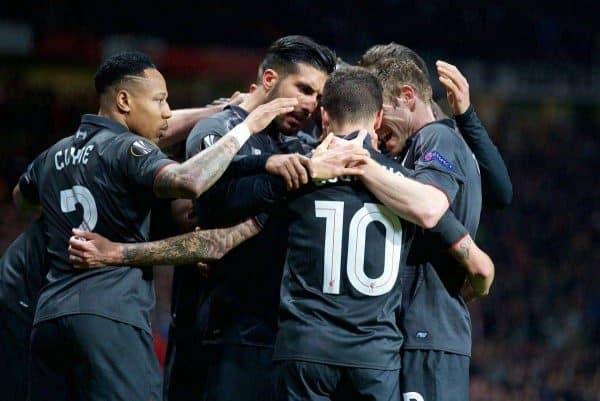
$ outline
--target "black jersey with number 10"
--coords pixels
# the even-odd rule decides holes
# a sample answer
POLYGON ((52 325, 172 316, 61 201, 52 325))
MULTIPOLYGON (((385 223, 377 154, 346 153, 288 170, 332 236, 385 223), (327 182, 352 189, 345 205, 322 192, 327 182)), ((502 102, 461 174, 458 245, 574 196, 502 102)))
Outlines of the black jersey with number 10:
MULTIPOLYGON (((300 360, 354 367, 382 369, 398 369, 400 365, 399 350, 402 343, 402 335, 396 323, 396 312, 401 303, 400 270, 405 263, 416 229, 414 225, 402 220, 375 198, 359 180, 339 178, 316 185, 289 202, 289 250, 282 283, 279 329, 275 350, 275 360, 300 360)), ((373 152, 373 157, 386 164, 396 164, 373 152)))

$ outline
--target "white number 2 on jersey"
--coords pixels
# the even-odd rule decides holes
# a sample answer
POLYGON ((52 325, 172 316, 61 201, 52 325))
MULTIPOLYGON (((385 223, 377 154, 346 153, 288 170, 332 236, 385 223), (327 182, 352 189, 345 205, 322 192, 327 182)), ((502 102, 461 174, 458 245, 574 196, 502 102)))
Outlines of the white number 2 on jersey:
MULTIPOLYGON (((388 208, 382 205, 373 203, 365 203, 363 207, 356 212, 351 219, 348 231, 348 248, 346 266, 346 270, 349 281, 356 290, 365 295, 372 296, 379 296, 391 291, 397 279, 400 266, 400 260, 402 244, 402 226, 399 218, 388 208), (373 222, 380 222, 385 228, 386 235, 385 242, 384 268, 382 274, 376 278, 368 277, 364 270, 364 261, 366 241, 366 232, 368 225, 373 222)), ((338 201, 315 201, 315 216, 326 219, 324 253, 324 270, 323 289, 324 293, 340 294, 340 283, 344 206, 344 202, 338 201)))
POLYGON ((60 203, 62 212, 69 213, 76 210, 76 204, 80 204, 83 210, 83 220, 78 228, 82 230, 92 231, 96 226, 98 215, 95 201, 91 192, 86 187, 75 185, 70 189, 64 190, 60 192, 60 203))

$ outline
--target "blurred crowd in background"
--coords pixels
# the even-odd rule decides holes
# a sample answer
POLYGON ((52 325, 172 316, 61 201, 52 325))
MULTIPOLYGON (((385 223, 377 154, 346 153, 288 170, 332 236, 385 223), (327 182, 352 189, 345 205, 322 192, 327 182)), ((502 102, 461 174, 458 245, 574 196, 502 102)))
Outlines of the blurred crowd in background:
MULTIPOLYGON (((507 163, 514 187, 513 205, 502 211, 484 210, 477 240, 496 263, 496 280, 488 297, 471 305, 474 344, 471 373, 471 400, 476 401, 600 401, 600 283, 596 269, 600 264, 600 187, 595 178, 599 168, 600 108, 600 34, 594 34, 592 13, 572 15, 568 3, 563 10, 523 10, 520 2, 509 1, 502 7, 487 5, 474 12, 455 5, 435 6, 435 2, 412 3, 414 13, 402 20, 400 1, 386 0, 371 8, 370 3, 339 9, 326 0, 322 5, 320 24, 307 33, 329 46, 341 49, 348 61, 372 44, 395 40, 425 54, 426 61, 457 56, 450 60, 462 68, 472 85, 472 102, 507 163), (563 63, 574 71, 584 72, 568 77, 580 87, 558 89, 544 81, 525 97, 522 92, 500 89, 528 84, 513 77, 524 75, 522 60, 563 63), (445 15, 455 23, 447 35, 438 32, 427 36, 419 20, 441 18, 445 15), (380 28, 353 29, 353 25, 374 13, 380 13, 380 28), (501 64, 505 76, 490 76, 503 56, 511 62, 501 64), (502 45, 492 39, 493 34, 502 36, 502 45), (512 18, 509 29, 497 29, 512 18), (419 39, 404 42, 410 34, 419 39)), ((53 6, 43 3, 43 12, 29 18, 33 25, 33 43, 46 43, 40 55, 0 56, 0 120, 3 134, 0 149, 0 254, 29 222, 18 216, 11 202, 11 191, 20 174, 37 154, 59 139, 74 132, 82 114, 98 110, 92 83, 93 70, 106 48, 106 42, 80 60, 71 45, 82 45, 82 36, 59 34, 63 24, 92 28, 74 33, 106 35, 102 22, 112 18, 115 10, 96 4, 53 6), (40 24, 55 34, 45 41, 40 40, 40 24), (71 11, 72 19, 64 18, 71 11)), ((201 47, 216 44, 227 50, 230 45, 239 51, 211 50, 210 58, 228 60, 248 54, 249 68, 211 75, 216 67, 181 68, 202 58, 202 53, 182 53, 180 65, 175 57, 165 69, 172 108, 197 107, 238 90, 246 90, 254 76, 250 74, 261 54, 242 47, 262 48, 283 33, 274 22, 255 26, 245 17, 258 7, 252 3, 234 2, 230 5, 206 5, 205 12, 216 16, 208 25, 198 16, 172 8, 144 9, 149 17, 161 11, 163 23, 151 33, 193 47, 185 37, 201 38, 201 47), (227 21, 229 28, 213 36, 211 29, 227 21), (244 28, 255 29, 256 34, 239 37, 244 28)), ((169 324, 171 267, 156 267, 155 272, 158 301, 154 319, 155 341, 159 357, 164 351, 169 324)), ((299 16, 315 12, 312 2, 298 0, 284 10, 276 3, 265 11, 276 16, 285 13, 298 16, 288 28, 304 34, 299 16)), ((148 32, 146 26, 129 19, 130 31, 148 32)), ((10 17, 23 20, 27 7, 13 12, 10 17)), ((536 76, 535 62, 529 64, 528 76, 536 76)), ((128 38, 125 43, 149 44, 128 38)), ((444 106, 444 93, 435 94, 444 106)))

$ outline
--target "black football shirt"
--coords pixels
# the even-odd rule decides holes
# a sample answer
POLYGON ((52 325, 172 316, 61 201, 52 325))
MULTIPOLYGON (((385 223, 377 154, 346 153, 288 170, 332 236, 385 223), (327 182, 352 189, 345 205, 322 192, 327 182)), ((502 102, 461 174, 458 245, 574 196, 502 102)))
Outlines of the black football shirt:
POLYGON ((148 237, 146 220, 152 203, 154 177, 161 168, 172 162, 151 142, 128 131, 126 127, 112 120, 96 115, 84 115, 76 134, 63 139, 45 151, 34 160, 20 180, 20 188, 26 198, 42 203, 49 270, 48 283, 40 294, 34 323, 68 314, 92 314, 123 322, 150 331, 150 312, 154 304, 154 293, 151 269, 111 266, 99 269, 76 270, 68 260, 68 240, 74 227, 96 232, 115 242, 144 242, 148 237))
MULTIPOLYGON (((338 365, 388 370, 400 368, 399 350, 402 343, 402 335, 396 323, 396 313, 402 301, 400 271, 405 264, 416 229, 414 225, 402 220, 380 202, 357 180, 337 178, 314 186, 289 202, 288 215, 290 221, 288 242, 289 248, 281 288, 281 300, 278 331, 275 349, 275 360, 299 360, 338 365)), ((372 151, 372 156, 382 164, 395 164, 383 156, 372 151)))

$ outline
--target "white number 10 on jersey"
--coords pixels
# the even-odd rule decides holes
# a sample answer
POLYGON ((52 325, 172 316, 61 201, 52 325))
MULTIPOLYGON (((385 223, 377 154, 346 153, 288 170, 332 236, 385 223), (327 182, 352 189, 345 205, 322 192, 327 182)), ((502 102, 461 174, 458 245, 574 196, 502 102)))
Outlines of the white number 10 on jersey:
MULTIPOLYGON (((352 217, 348 230, 348 248, 346 266, 346 270, 349 281, 356 290, 365 295, 372 296, 379 296, 391 291, 397 279, 400 266, 402 243, 402 226, 399 218, 388 208, 382 205, 373 203, 366 203, 352 217), (385 228, 385 243, 384 268, 382 273, 379 277, 373 278, 367 276, 364 270, 364 263, 367 226, 373 222, 380 222, 385 228)), ((344 202, 338 201, 315 201, 315 217, 326 218, 324 256, 324 270, 323 289, 324 293, 340 294, 340 282, 343 228, 344 218, 344 202)))

